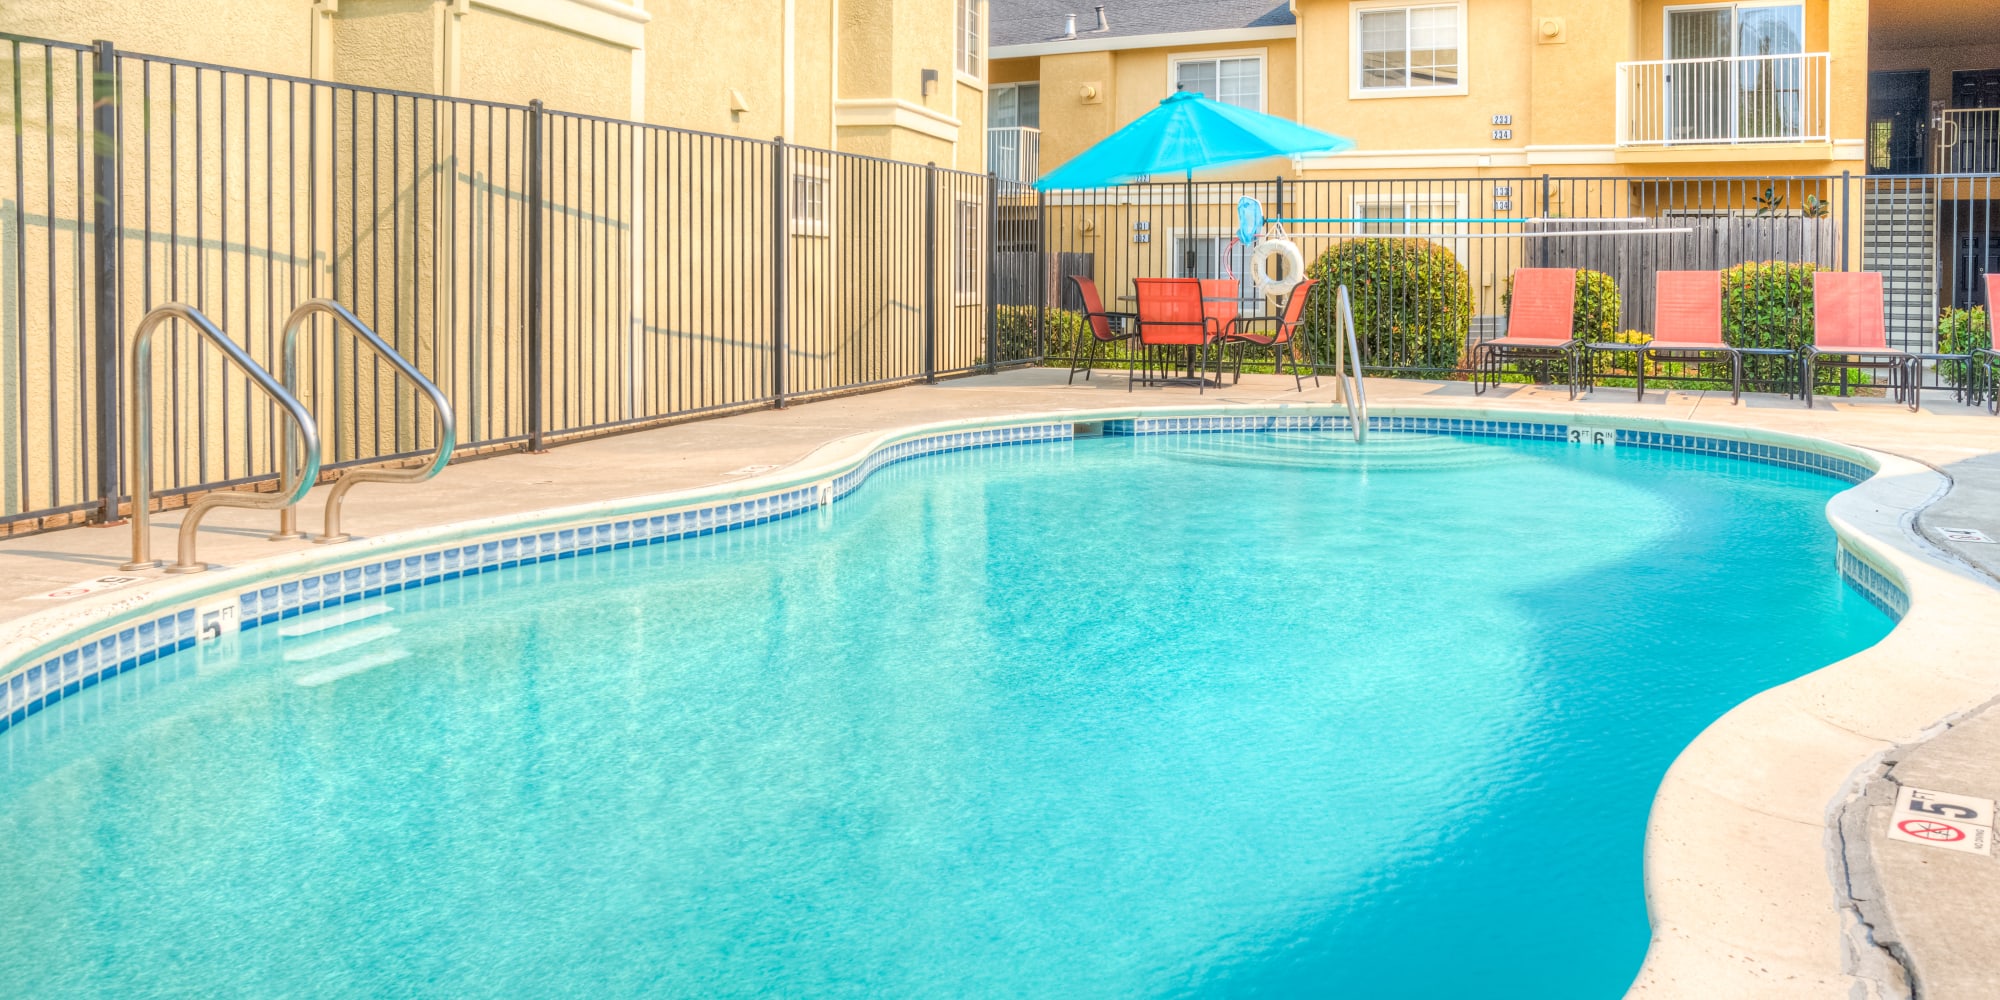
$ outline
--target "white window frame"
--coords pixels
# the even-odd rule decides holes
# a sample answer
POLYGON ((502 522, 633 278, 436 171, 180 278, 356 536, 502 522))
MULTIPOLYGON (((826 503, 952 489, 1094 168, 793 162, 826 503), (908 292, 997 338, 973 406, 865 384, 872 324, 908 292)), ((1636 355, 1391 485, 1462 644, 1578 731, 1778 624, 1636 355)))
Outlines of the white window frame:
POLYGON ((1461 96, 1467 95, 1470 76, 1468 22, 1468 0, 1446 0, 1442 2, 1422 2, 1418 0, 1358 0, 1350 4, 1349 42, 1348 53, 1350 64, 1350 99, 1392 99, 1461 96), (1458 59, 1458 84, 1453 87, 1436 87, 1364 88, 1361 21, 1365 12, 1445 6, 1455 7, 1457 15, 1458 59))
POLYGON ((980 266, 981 235, 986 222, 985 206, 980 200, 962 197, 955 199, 952 221, 952 268, 953 272, 952 287, 954 302, 960 306, 981 303, 985 277, 980 266), (969 216, 972 225, 965 225, 969 216))
POLYGON ((786 210, 789 216, 790 232, 793 236, 825 238, 832 235, 832 216, 834 181, 831 169, 826 164, 794 161, 791 170, 791 185, 786 194, 787 199, 786 210), (820 194, 817 216, 800 214, 803 203, 799 195, 800 181, 817 184, 820 194))
MULTIPOLYGON (((1169 95, 1177 91, 1180 65, 1187 62, 1216 62, 1233 59, 1256 59, 1258 66, 1258 105, 1252 111, 1267 112, 1269 104, 1269 65, 1267 48, 1249 48, 1247 49, 1205 51, 1169 55, 1166 77, 1166 87, 1169 95)), ((1209 98, 1219 100, 1219 95, 1209 94, 1209 98)))
POLYGON ((952 0, 954 8, 954 33, 953 54, 954 76, 960 82, 979 87, 986 60, 986 15, 987 3, 983 0, 952 0))

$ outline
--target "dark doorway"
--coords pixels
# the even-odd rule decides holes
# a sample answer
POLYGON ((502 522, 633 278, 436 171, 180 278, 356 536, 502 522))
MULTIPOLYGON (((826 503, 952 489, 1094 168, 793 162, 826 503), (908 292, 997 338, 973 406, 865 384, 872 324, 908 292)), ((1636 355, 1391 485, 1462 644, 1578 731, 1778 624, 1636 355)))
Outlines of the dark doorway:
POLYGON ((1909 174, 1925 172, 1929 115, 1930 74, 1928 70, 1870 72, 1869 77, 1869 120, 1868 137, 1869 173, 1874 174, 1909 174))
POLYGON ((1953 71, 1952 107, 1957 109, 2000 108, 2000 69, 1953 71))

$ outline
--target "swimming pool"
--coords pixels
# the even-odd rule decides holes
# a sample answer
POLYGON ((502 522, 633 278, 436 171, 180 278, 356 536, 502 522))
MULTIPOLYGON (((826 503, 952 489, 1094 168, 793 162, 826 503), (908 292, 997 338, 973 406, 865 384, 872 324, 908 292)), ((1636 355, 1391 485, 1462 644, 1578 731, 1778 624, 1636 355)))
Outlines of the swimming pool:
POLYGON ((845 502, 752 528, 494 572, 341 606, 350 623, 303 636, 309 615, 184 651, 105 682, 105 719, 59 731, 10 729, 0 811, 0 926, 18 943, 0 962, 10 993, 236 993, 1122 995, 1138 993, 1603 996, 1624 988, 1646 948, 1639 856, 1650 793, 1679 747, 1736 701, 1873 643, 1891 621, 1836 575, 1822 505, 1847 483, 1805 471, 1697 454, 1528 440, 1378 433, 1363 450, 1328 434, 1242 433, 1058 441, 919 459, 880 471, 845 502))

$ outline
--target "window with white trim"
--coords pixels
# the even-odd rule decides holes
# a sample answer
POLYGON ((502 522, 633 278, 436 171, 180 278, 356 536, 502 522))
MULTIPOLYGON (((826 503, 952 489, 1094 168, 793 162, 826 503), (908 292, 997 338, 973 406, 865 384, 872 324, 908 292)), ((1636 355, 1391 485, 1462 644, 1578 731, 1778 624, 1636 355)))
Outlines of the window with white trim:
POLYGON ((1173 69, 1176 90, 1201 93, 1212 99, 1259 112, 1264 111, 1264 60, 1260 55, 1211 58, 1175 58, 1173 69))
POLYGON ((793 169, 788 203, 792 235, 825 237, 830 234, 831 175, 827 167, 811 164, 796 164, 793 169))
POLYGON ((959 200, 955 202, 954 223, 954 290, 959 302, 977 301, 983 284, 981 272, 982 255, 981 234, 983 226, 983 207, 978 201, 959 200))
MULTIPOLYGON (((1465 216, 1465 203, 1459 195, 1407 194, 1364 194, 1355 196, 1352 203, 1352 217, 1359 219, 1379 219, 1384 221, 1356 224, 1361 232, 1409 237, 1450 233, 1462 230, 1463 225, 1452 220, 1465 216)), ((1468 255, 1468 240, 1440 235, 1430 241, 1446 247, 1465 265, 1468 255)))
POLYGON ((980 74, 981 36, 981 0, 954 0, 956 19, 956 35, 955 64, 957 71, 976 78, 980 74))
POLYGON ((1359 90, 1370 92, 1461 90, 1463 85, 1462 8, 1461 3, 1398 7, 1369 7, 1356 9, 1354 31, 1359 90))
POLYGON ((1026 82, 1015 84, 995 85, 988 87, 989 128, 1007 128, 1018 127, 1039 128, 1039 82, 1026 82))

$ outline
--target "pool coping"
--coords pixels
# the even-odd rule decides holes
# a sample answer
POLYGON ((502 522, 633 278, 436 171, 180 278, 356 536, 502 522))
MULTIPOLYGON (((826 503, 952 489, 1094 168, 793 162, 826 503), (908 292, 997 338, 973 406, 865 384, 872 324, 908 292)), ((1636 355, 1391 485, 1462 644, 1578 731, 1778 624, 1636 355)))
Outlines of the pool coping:
MULTIPOLYGON (((1841 574, 1900 621, 1882 643, 1751 698, 1710 725, 1678 755, 1655 797, 1645 848, 1646 892, 1654 936, 1632 996, 1726 996, 1730 984, 1762 995, 1814 995, 1894 979, 1844 892, 1832 814, 1858 790, 1858 778, 1879 755, 1988 700, 2000 687, 2000 669, 1969 667, 1912 678, 1908 667, 1931 660, 1977 665, 1967 621, 2000 620, 2000 592, 1915 531, 1914 516, 1949 490, 1950 479, 1923 463, 1822 438, 1692 420, 1513 409, 1401 404, 1375 407, 1371 427, 1510 437, 1567 439, 1585 447, 1649 447, 1710 452, 1801 467, 1821 456, 1824 471, 1858 483, 1828 503, 1841 574)), ((732 529, 803 513, 838 501, 883 465, 930 453, 1069 438, 1073 433, 1185 433, 1282 429, 1349 430, 1344 406, 1324 403, 1241 403, 1043 411, 925 423, 838 437, 781 469, 734 482, 465 521, 272 557, 192 576, 156 579, 0 625, 0 723, 14 725, 35 713, 14 701, 30 670, 56 666, 55 704, 109 676, 238 628, 254 627, 317 608, 481 572, 732 529)))

